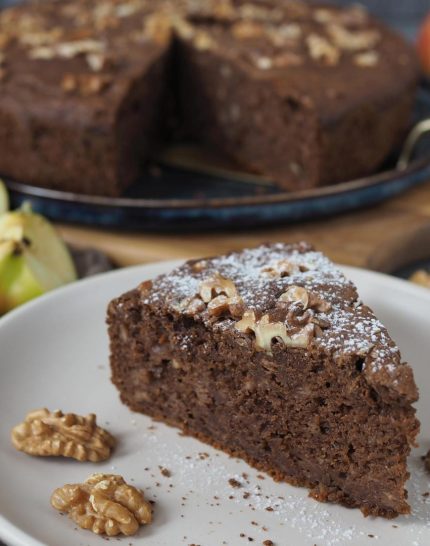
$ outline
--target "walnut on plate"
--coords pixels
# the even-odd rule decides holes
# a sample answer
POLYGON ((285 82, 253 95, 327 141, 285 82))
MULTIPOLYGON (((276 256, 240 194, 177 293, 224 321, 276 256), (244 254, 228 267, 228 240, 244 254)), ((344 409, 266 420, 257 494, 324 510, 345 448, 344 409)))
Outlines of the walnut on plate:
POLYGON ((410 276, 409 280, 414 283, 420 285, 424 287, 430 288, 430 273, 422 269, 421 270, 417 270, 415 273, 410 276))
POLYGON ((91 530, 97 534, 105 534, 109 536, 115 536, 119 534, 130 536, 136 533, 140 525, 152 523, 152 511, 150 503, 146 501, 142 492, 136 488, 127 484, 121 476, 117 475, 95 473, 82 484, 68 484, 56 489, 51 495, 51 506, 60 512, 67 513, 72 520, 82 528, 91 530))
POLYGON ((24 421, 12 429, 11 436, 12 443, 17 450, 22 451, 30 455, 41 456, 61 456, 68 457, 83 461, 99 462, 109 458, 116 442, 114 437, 96 424, 96 415, 81 416, 71 413, 64 414, 59 410, 52 412, 44 408, 28 413, 24 421))

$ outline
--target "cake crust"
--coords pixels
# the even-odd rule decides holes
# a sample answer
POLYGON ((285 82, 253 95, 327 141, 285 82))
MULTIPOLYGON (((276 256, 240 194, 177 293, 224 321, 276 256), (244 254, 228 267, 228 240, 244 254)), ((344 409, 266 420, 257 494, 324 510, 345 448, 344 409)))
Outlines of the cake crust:
POLYGON ((112 380, 119 390, 122 399, 131 409, 149 414, 232 454, 239 456, 278 479, 308 487, 313 498, 360 508, 364 514, 392 517, 409 512, 404 486, 408 476, 406 460, 419 429, 412 404, 418 396, 411 368, 402 361, 397 347, 370 309, 360 302, 355 287, 325 257, 305 244, 292 245, 276 244, 214 258, 189 262, 172 272, 147 283, 115 300, 109 306, 108 318, 111 347, 112 380))

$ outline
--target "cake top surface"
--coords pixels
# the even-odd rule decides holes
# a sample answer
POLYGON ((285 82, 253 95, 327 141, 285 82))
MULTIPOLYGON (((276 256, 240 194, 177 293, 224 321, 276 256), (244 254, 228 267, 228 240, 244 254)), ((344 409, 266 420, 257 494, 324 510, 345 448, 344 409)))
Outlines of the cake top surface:
MULTIPOLYGON (((216 24, 211 21, 204 23, 204 18, 194 17, 201 24, 200 29, 207 33, 207 38, 201 35, 196 43, 202 49, 219 51, 228 59, 240 64, 257 78, 273 80, 280 96, 292 96, 305 105, 316 105, 321 118, 331 120, 366 100, 381 96, 397 98, 406 87, 417 81, 419 71, 416 55, 412 47, 400 36, 370 16, 364 8, 357 5, 341 8, 325 4, 288 0, 283 1, 265 0, 256 1, 236 0, 229 21, 216 24)), ((226 68, 220 76, 227 76, 226 68)))
POLYGON ((220 330, 237 337, 254 336, 256 349, 271 353, 289 347, 299 350, 318 349, 341 363, 347 358, 354 358, 357 368, 363 371, 368 381, 376 386, 384 386, 414 401, 417 394, 410 367, 402 362, 399 350, 384 326, 367 306, 360 301, 355 287, 328 258, 305 243, 290 245, 278 243, 231 253, 224 256, 188 262, 171 272, 141 286, 143 303, 166 309, 170 312, 203 321, 209 329, 220 330))
POLYGON ((0 94, 16 87, 49 90, 50 94, 56 93, 64 98, 76 96, 87 101, 112 92, 119 84, 120 74, 132 74, 134 68, 143 69, 155 54, 170 44, 173 35, 192 43, 196 50, 224 55, 227 60, 241 65, 256 77, 274 79, 280 92, 295 92, 301 99, 324 103, 327 113, 335 112, 342 104, 350 105, 372 92, 377 93, 382 87, 394 96, 417 76, 417 63, 411 49, 402 38, 376 22, 361 7, 339 8, 293 0, 105 0, 95 3, 91 0, 48 0, 3 10, 0 14, 0 94))
POLYGON ((141 76, 142 72, 163 52, 170 43, 171 31, 160 18, 155 19, 150 8, 151 2, 144 0, 108 0, 95 3, 91 0, 62 1, 50 0, 23 4, 0 11, 0 97, 25 101, 31 106, 36 95, 39 99, 35 107, 48 103, 59 108, 63 113, 65 104, 72 103, 76 113, 84 105, 89 105, 89 110, 103 107, 106 103, 119 104, 129 89, 130 82, 141 76))

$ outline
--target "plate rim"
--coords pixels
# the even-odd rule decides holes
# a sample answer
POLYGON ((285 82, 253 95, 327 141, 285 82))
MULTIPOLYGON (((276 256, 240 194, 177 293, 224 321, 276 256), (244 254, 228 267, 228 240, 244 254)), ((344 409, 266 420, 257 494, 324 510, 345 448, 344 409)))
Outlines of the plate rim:
MULTIPOLYGON (((76 281, 39 297, 0 317, 0 331, 7 325, 18 320, 29 311, 49 301, 59 297, 65 297, 70 293, 77 292, 89 286, 98 284, 101 279, 107 278, 111 279, 125 277, 141 271, 143 279, 146 271, 155 268, 163 268, 162 274, 167 273, 173 268, 183 263, 186 260, 164 260, 137 265, 99 274, 94 276, 76 281)), ((380 282, 384 280, 407 295, 412 294, 428 300, 430 305, 430 291, 426 288, 414 284, 409 281, 380 272, 354 266, 350 266, 335 263, 349 279, 361 275, 371 280, 376 279, 380 282)), ((47 544, 39 541, 16 525, 3 515, 0 508, 0 539, 5 541, 9 546, 47 546, 47 544)), ((0 363, 0 371, 2 367, 0 363)))
MULTIPOLYGON (((40 296, 16 308, 0 317, 0 329, 8 322, 27 312, 27 310, 39 305, 49 299, 53 299, 62 294, 78 290, 84 285, 96 284, 102 279, 106 277, 111 278, 125 276, 131 272, 159 267, 166 267, 165 274, 186 262, 188 258, 171 259, 151 261, 151 262, 119 268, 111 271, 99 273, 95 275, 77 280, 62 286, 40 296)), ((411 293, 419 293, 422 298, 430 300, 430 290, 412 282, 386 273, 366 268, 334 262, 335 267, 340 268, 347 278, 354 276, 354 273, 387 280, 395 284, 399 289, 411 293)), ((202 259, 208 256, 201 256, 202 259)))
MULTIPOLYGON (((359 190, 378 187, 399 181, 399 177, 404 178, 414 175, 425 174, 430 167, 430 158, 421 158, 411 163, 406 169, 395 168, 375 174, 335 184, 289 192, 283 191, 274 194, 260 195, 252 195, 240 197, 225 197, 188 199, 161 199, 121 197, 111 197, 81 194, 42 187, 15 181, 7 176, 3 177, 9 190, 30 197, 83 205, 109 208, 113 206, 128 209, 172 209, 176 210, 189 209, 201 209, 240 208, 250 206, 260 206, 276 204, 300 202, 333 196, 341 196, 359 190)), ((214 177, 210 173, 207 177, 214 177)))

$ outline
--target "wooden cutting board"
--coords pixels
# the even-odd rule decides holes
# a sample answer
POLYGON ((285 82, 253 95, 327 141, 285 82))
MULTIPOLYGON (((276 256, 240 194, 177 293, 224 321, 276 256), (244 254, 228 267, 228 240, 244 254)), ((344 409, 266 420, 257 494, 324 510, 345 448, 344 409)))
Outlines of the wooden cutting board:
POLYGON ((235 249, 254 246, 266 242, 307 240, 337 262, 386 272, 390 272, 418 260, 430 258, 430 181, 379 206, 319 221, 293 224, 262 229, 225 232, 185 234, 155 234, 127 233, 60 225, 60 231, 68 242, 79 247, 94 247, 103 251, 120 266, 124 266, 178 258, 187 258, 211 255, 235 249))

